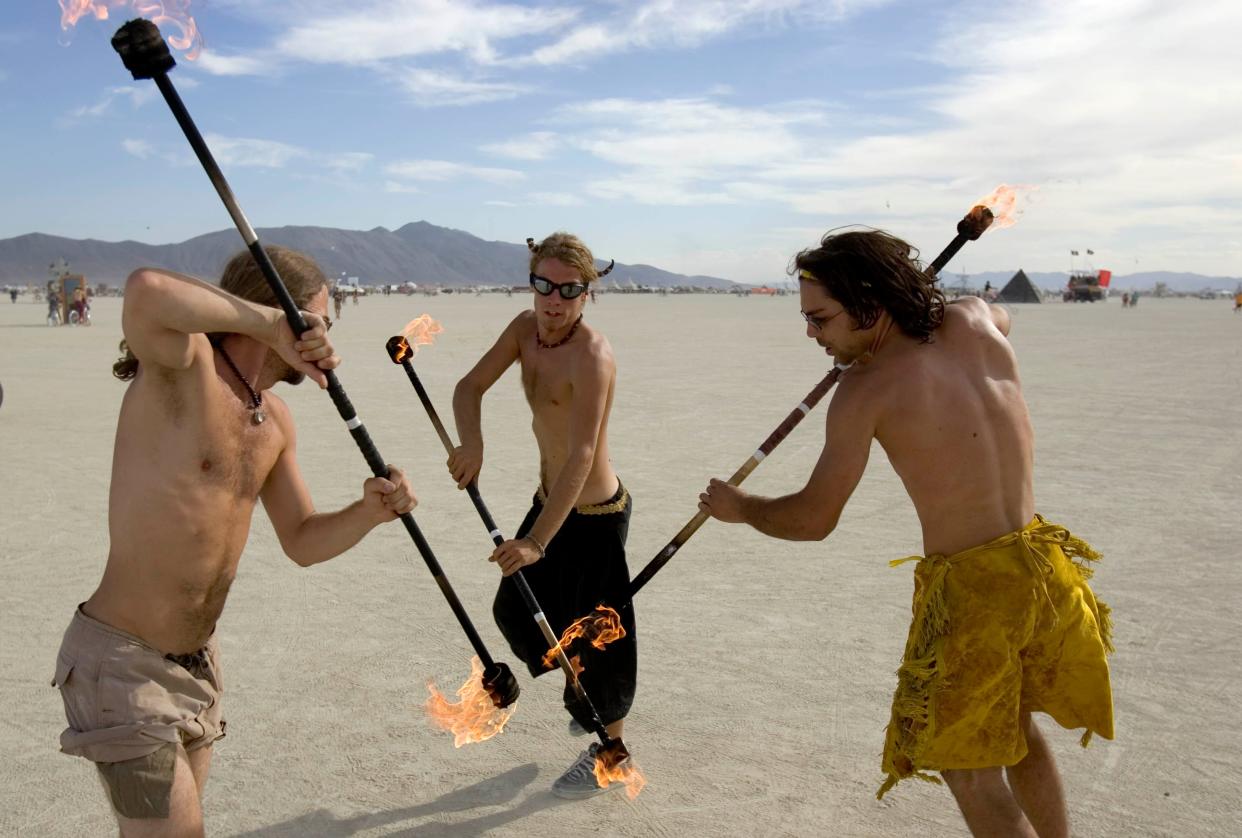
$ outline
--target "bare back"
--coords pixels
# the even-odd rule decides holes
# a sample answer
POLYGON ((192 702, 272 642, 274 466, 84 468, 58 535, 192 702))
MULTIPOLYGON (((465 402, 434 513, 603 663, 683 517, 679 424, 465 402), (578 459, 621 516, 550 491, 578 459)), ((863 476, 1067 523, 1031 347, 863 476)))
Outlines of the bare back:
POLYGON ((974 299, 947 306, 944 322, 927 345, 899 335, 873 365, 861 365, 845 377, 840 395, 874 403, 875 434, 912 500, 921 522, 926 553, 953 554, 1027 525, 1034 513, 1033 473, 1033 431, 1019 381, 1015 353, 993 322, 988 306, 974 299))
POLYGON ((532 412, 532 427, 540 452, 540 479, 546 490, 555 483, 568 459, 574 420, 574 381, 584 372, 595 372, 595 366, 604 365, 608 374, 608 388, 594 448, 594 457, 587 477, 576 503, 589 504, 606 501, 617 491, 618 480, 611 464, 607 439, 607 429, 615 388, 616 373, 612 353, 606 339, 583 322, 574 340, 554 349, 539 348, 535 318, 531 313, 523 313, 516 322, 523 389, 532 412))
POLYGON ((289 420, 286 407, 268 392, 263 399, 274 421, 255 426, 246 407, 218 374, 212 349, 204 335, 194 335, 194 358, 187 370, 174 370, 143 364, 123 399, 116 435, 109 500, 109 557, 102 582, 85 608, 90 616, 139 636, 161 651, 179 653, 203 647, 221 612, 247 538, 256 500, 284 445, 283 427, 289 420))

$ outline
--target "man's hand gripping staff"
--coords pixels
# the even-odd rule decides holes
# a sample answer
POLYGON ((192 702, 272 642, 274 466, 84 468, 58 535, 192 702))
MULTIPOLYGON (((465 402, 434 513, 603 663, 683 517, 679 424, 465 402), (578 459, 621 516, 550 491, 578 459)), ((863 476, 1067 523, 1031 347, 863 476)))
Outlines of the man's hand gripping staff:
MULTIPOLYGON (((577 699, 590 715, 592 729, 601 742, 595 772, 602 787, 613 781, 625 782, 634 797, 645 782, 634 767, 628 750, 621 739, 610 737, 594 705, 579 680, 577 670, 545 616, 534 593, 519 567, 505 573, 513 578, 524 601, 548 644, 550 658, 554 658, 568 678, 577 699)), ((455 447, 412 363, 414 352, 405 336, 397 335, 387 340, 386 349, 392 361, 403 367, 447 453, 452 457, 455 447)), ((472 478, 464 487, 497 548, 506 542, 479 493, 476 480, 472 478)))
MULTIPOLYGON (((308 330, 307 324, 234 197, 228 184, 167 74, 176 64, 157 26, 149 21, 137 18, 126 23, 113 35, 112 44, 135 79, 153 79, 220 197, 252 255, 284 311, 289 324, 299 336, 308 330)), ((496 708, 508 707, 517 699, 520 689, 508 665, 492 659, 411 514, 406 512, 399 516, 483 665, 482 683, 496 708)), ((375 476, 387 479, 389 470, 355 411, 333 369, 323 371, 329 395, 375 476)))
MULTIPOLYGON (((724 483, 712 481, 708 492, 700 496, 699 511, 647 565, 632 581, 629 590, 631 601, 617 607, 629 607, 633 596, 657 574, 710 516, 714 514, 731 519, 736 493, 719 491, 723 486, 736 487, 777 447, 834 385, 850 365, 837 365, 828 374, 788 416, 749 459, 724 483), (716 493, 721 509, 712 508, 712 492, 716 493)), ((999 216, 1007 226, 1011 221, 1015 198, 1014 189, 1003 185, 969 211, 957 224, 957 235, 927 269, 927 274, 934 277, 967 241, 977 240, 999 216), (994 205, 1000 210, 998 215, 993 212, 994 205)))

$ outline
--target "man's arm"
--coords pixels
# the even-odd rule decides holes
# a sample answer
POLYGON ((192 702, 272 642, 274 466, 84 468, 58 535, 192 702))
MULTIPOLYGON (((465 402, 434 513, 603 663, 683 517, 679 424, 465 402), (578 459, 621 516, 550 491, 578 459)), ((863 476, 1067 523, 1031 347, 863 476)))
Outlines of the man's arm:
POLYGON ((293 367, 325 387, 327 382, 322 371, 339 365, 325 337, 326 329, 321 318, 308 312, 305 316, 309 330, 296 340, 281 310, 252 303, 195 278, 163 270, 145 268, 134 271, 127 279, 123 303, 122 326, 127 344, 139 362, 174 370, 187 370, 197 354, 207 351, 206 333, 223 332, 245 335, 269 346, 293 367))
POLYGON ((1000 331, 1003 336, 1008 336, 1011 326, 1011 317, 1008 310, 1001 305, 987 302, 978 297, 967 296, 951 301, 950 305, 958 306, 975 316, 985 317, 1000 331))
POLYGON ((875 419, 846 393, 839 391, 827 410, 826 441, 818 461, 806 485, 793 494, 772 498, 751 495, 721 480, 712 479, 706 492, 700 495, 699 509, 720 520, 731 523, 747 523, 769 536, 787 540, 823 540, 834 530, 844 507, 864 472, 875 431, 875 419))
POLYGON ((549 487, 546 502, 526 538, 507 541, 494 550, 492 560, 499 564, 504 575, 509 575, 524 566, 539 560, 541 551, 557 533, 577 501, 594 463, 596 447, 607 409, 608 395, 615 371, 615 361, 607 344, 601 341, 588 347, 585 356, 579 360, 572 374, 573 399, 570 409, 569 434, 566 460, 553 484, 549 487))
POLYGON ((481 404, 483 395, 519 357, 520 351, 518 335, 524 312, 511 321, 495 343, 478 362, 456 385, 452 402, 459 443, 447 460, 448 468, 459 489, 464 489, 480 473, 483 456, 483 442, 481 430, 481 404))
POLYGON ((295 562, 304 567, 328 560, 350 549, 373 528, 413 509, 417 503, 407 477, 391 464, 388 478, 371 477, 363 483, 363 497, 341 510, 331 513, 316 513, 296 459, 296 432, 288 409, 284 402, 269 394, 267 399, 272 415, 285 437, 286 443, 263 487, 260 497, 286 554, 295 562))

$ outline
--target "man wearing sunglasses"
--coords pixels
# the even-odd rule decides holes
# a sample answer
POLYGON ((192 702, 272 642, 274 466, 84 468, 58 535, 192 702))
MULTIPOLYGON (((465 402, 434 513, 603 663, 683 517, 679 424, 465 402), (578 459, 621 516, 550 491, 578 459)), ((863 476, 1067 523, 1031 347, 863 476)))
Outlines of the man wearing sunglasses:
MULTIPOLYGON (((556 233, 537 244, 528 239, 533 308, 518 315, 473 369, 456 385, 453 406, 461 444, 448 459, 449 472, 462 489, 478 476, 482 465, 481 403, 483 395, 515 361, 519 363, 541 462, 540 482, 532 507, 513 539, 500 545, 491 556, 503 573, 492 611, 511 647, 536 677, 550 670, 542 663, 547 646, 510 576, 521 568, 554 630, 561 634, 574 619, 592 611, 599 602, 625 602, 629 579, 624 549, 632 502, 609 462, 607 427, 617 372, 608 339, 582 319, 591 285, 599 277, 591 251, 574 235, 556 233)), ((584 669, 581 681, 612 737, 619 737, 635 693, 636 659, 633 608, 621 615, 626 636, 598 651, 588 644, 573 650, 584 669)), ((566 798, 590 797, 602 791, 593 774, 595 743, 553 784, 553 793, 566 798)), ((585 734, 591 721, 566 684, 564 703, 574 717, 570 731, 585 734)))
POLYGON ((916 558, 913 618, 898 678, 881 766, 887 777, 878 793, 911 776, 946 782, 975 835, 1068 836, 1064 796, 1053 756, 1031 714, 1041 710, 1065 728, 1085 728, 1084 745, 1092 734, 1113 738, 1112 700, 1106 654, 1111 651, 1109 611, 1088 588, 1086 562, 1100 558, 1084 541, 1035 514, 1033 430, 1019 380, 1007 311, 972 297, 948 305, 909 244, 879 230, 827 234, 819 246, 796 257, 806 335, 839 363, 850 363, 829 406, 825 446, 804 488, 782 497, 764 499, 714 479, 700 498, 700 509, 723 521, 747 523, 769 536, 791 540, 822 540, 832 532, 865 470, 873 440, 879 441, 912 500, 922 527, 924 556, 916 558))

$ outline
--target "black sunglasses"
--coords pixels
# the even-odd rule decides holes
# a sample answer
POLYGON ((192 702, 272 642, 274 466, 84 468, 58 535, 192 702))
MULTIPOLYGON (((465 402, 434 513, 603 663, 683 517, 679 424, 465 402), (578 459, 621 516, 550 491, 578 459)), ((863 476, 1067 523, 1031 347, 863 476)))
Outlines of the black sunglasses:
POLYGON ((588 289, 587 284, 581 282, 563 283, 556 283, 532 273, 529 276, 530 284, 534 290, 543 296, 549 296, 554 290, 559 291, 561 297, 566 300, 571 300, 577 298, 588 289))

